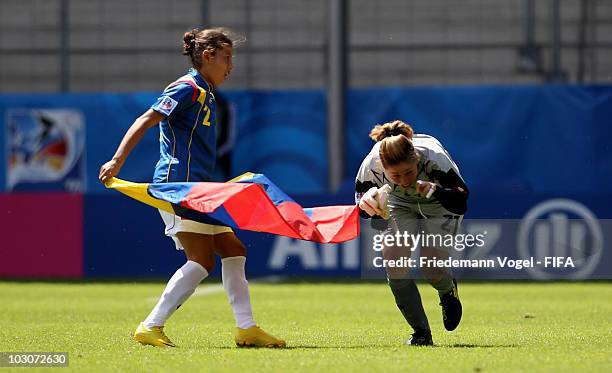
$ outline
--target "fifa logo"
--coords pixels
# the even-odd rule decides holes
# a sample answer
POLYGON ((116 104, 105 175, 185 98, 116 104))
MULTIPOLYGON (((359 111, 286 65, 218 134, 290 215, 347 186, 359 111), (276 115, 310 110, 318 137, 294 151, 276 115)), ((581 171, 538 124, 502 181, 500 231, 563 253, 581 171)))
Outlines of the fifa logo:
POLYGON ((56 191, 83 192, 85 188, 85 123, 83 114, 77 109, 11 109, 7 111, 6 130, 6 147, 8 151, 6 159, 6 186, 8 190, 23 191, 56 191))
POLYGON ((600 224, 594 214, 585 206, 575 201, 567 199, 552 199, 539 204, 529 210, 521 222, 519 227, 517 241, 519 255, 524 259, 532 258, 540 264, 527 269, 532 277, 540 279, 552 279, 557 278, 582 279, 588 277, 598 265, 603 251, 603 236, 600 224))

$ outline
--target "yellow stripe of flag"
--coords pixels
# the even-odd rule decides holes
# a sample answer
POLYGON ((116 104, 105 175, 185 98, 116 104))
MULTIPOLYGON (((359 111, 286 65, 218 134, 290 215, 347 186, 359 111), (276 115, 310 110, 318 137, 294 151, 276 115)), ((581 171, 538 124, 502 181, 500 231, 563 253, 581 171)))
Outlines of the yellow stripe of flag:
POLYGON ((147 193, 149 183, 135 183, 123 180, 114 177, 105 183, 105 187, 115 189, 124 194, 144 203, 165 211, 174 215, 174 211, 171 204, 165 201, 159 200, 152 197, 147 193))

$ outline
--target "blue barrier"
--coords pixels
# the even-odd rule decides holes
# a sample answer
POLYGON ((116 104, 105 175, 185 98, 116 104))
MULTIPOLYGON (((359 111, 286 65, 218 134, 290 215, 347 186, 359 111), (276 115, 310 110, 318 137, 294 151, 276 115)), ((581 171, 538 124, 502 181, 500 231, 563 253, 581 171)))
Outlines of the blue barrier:
POLYGON ((612 181, 612 127, 609 122, 612 117, 612 86, 503 86, 392 88, 353 90, 349 96, 347 127, 347 177, 351 177, 372 144, 367 135, 373 124, 398 119, 411 123, 416 131, 436 136, 455 159, 469 187, 474 190, 487 190, 496 189, 501 192, 556 193, 600 193, 602 185, 609 185, 612 181))
MULTIPOLYGON (((412 124, 416 132, 431 134, 439 139, 457 162, 469 186, 475 191, 496 189, 503 193, 600 193, 603 186, 612 184, 612 127, 607 124, 612 116, 612 86, 503 86, 387 88, 351 90, 347 102, 345 177, 351 179, 373 142, 366 136, 373 125, 398 118, 412 124)), ((324 91, 238 91, 225 93, 235 107, 237 135, 233 152, 232 175, 254 170, 265 174, 287 192, 294 194, 322 193, 326 191, 327 171, 326 105, 324 91)), ((6 130, 0 131, 0 144, 7 145, 7 113, 17 109, 34 109, 71 108, 83 115, 86 129, 86 193, 106 193, 97 180, 98 166, 111 157, 122 136, 135 118, 155 100, 156 94, 82 94, 0 95, 0 125, 6 130)), ((157 132, 151 129, 130 157, 121 173, 124 178, 136 181, 149 181, 158 155, 157 132)), ((6 171, 0 174, 0 185, 6 190, 6 171)), ((0 165, 7 166, 6 149, 0 155, 0 165)))
MULTIPOLYGON (((175 250, 172 240, 164 236, 161 218, 155 209, 118 194, 85 196, 84 205, 84 272, 86 277, 169 277, 185 260, 183 252, 175 250)), ((321 244, 255 232, 237 231, 238 235, 248 249, 247 271, 252 278, 274 275, 308 277, 381 278, 381 271, 374 275, 370 274, 371 258, 374 253, 372 235, 379 232, 370 229, 370 221, 362 220, 362 234, 358 239, 337 245, 321 244)), ((487 247, 482 251, 467 249, 461 253, 463 258, 494 258, 506 256, 512 260, 528 258, 531 254, 522 253, 516 244, 517 226, 523 222, 526 215, 536 207, 548 202, 561 200, 535 196, 530 199, 512 200, 510 205, 504 207, 511 218, 480 219, 490 214, 483 209, 484 216, 475 213, 463 223, 465 232, 475 232, 480 229, 488 230, 487 247)), ((585 227, 586 240, 578 242, 580 247, 571 247, 567 250, 550 244, 544 250, 552 257, 563 250, 567 255, 583 250, 579 257, 573 256, 578 269, 589 263, 590 269, 586 270, 577 278, 612 279, 612 253, 609 249, 612 238, 612 219, 594 221, 603 238, 600 246, 593 246, 592 237, 597 234, 585 227)), ((491 269, 467 269, 455 272, 463 278, 516 279, 539 278, 537 273, 521 270, 495 268, 491 269)), ((583 205, 596 217, 609 216, 610 203, 602 204, 595 200, 563 199, 569 202, 569 207, 583 205)), ((295 197, 304 206, 344 203, 346 199, 342 196, 327 195, 295 197)), ((575 224, 584 225, 584 220, 567 209, 567 203, 558 205, 548 213, 555 213, 554 219, 558 222, 560 217, 568 222, 568 226, 575 224)), ((491 206, 499 205, 499 195, 488 195, 474 198, 470 205, 491 206)), ((561 278, 571 279, 576 270, 569 268, 564 271, 551 272, 561 278)), ((540 222, 545 223, 552 218, 543 215, 540 222)), ((218 264, 212 276, 220 276, 218 264)), ((567 242, 575 241, 569 232, 567 242)), ((528 252, 536 252, 542 249, 532 248, 528 252)))
MULTIPOLYGON (((521 219, 534 206, 548 199, 568 198, 582 203, 599 219, 612 218, 612 194, 608 186, 612 184, 612 134, 612 86, 547 86, 422 87, 361 89, 349 91, 347 103, 345 182, 337 195, 325 194, 327 179, 326 105, 324 91, 232 91, 225 94, 235 107, 237 135, 233 153, 232 174, 253 171, 264 173, 284 190, 306 206, 352 203, 352 188, 354 173, 373 143, 367 136, 373 125, 399 118, 413 125, 416 132, 431 134, 439 139, 455 159, 471 191, 467 218, 521 219)), ((21 175, 7 177, 23 159, 58 149, 64 163, 70 163, 72 169, 56 182, 41 184, 23 181, 14 190, 66 190, 84 193, 84 270, 86 276, 137 276, 168 277, 184 259, 183 254, 173 250, 171 241, 163 236, 161 221, 153 209, 106 190, 96 181, 100 165, 110 158, 127 128, 157 98, 155 93, 131 94, 0 94, 0 192, 8 192, 21 175), (48 146, 41 151, 39 138, 27 133, 31 129, 45 115, 59 123, 62 118, 82 118, 71 127, 77 135, 65 138, 49 136, 48 146), (84 140, 84 149, 77 162, 68 162, 74 154, 63 148, 84 140), (14 140, 15 128, 31 138, 21 142, 14 140), (78 136, 80 127, 86 132, 83 140, 78 136)), ((249 271, 256 276, 269 274, 359 277, 360 268, 351 252, 357 244, 349 243, 341 247, 323 246, 250 232, 239 232, 250 250, 249 271)), ((149 131, 123 168, 121 176, 131 181, 149 182, 158 154, 157 130, 149 131)), ((53 167, 58 160, 51 156, 48 167, 53 167)), ((610 266, 606 255, 599 266, 610 266)), ((596 269, 591 275, 602 276, 601 269, 596 269)))

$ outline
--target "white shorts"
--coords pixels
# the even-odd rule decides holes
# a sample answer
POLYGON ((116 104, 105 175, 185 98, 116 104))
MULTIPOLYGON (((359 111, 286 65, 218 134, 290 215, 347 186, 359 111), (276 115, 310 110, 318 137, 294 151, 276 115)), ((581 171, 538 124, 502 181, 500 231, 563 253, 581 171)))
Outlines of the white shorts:
POLYGON ((165 225, 165 235, 173 239, 177 250, 184 250, 180 242, 176 236, 177 233, 182 232, 189 232, 210 235, 216 235, 226 233, 233 233, 233 231, 230 227, 224 226, 210 225, 186 219, 180 217, 169 213, 163 210, 159 209, 159 212, 165 225))

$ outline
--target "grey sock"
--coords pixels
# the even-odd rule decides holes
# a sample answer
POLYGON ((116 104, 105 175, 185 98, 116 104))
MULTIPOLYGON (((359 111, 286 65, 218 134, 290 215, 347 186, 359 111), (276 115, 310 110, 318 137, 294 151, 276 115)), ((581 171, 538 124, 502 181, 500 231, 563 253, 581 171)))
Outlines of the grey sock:
POLYGON ((431 285, 438 291, 439 297, 441 297, 445 294, 449 293, 452 290, 453 286, 452 277, 450 274, 446 274, 448 275, 443 276, 438 282, 430 281, 431 285))
POLYGON ((410 279, 389 279, 388 282, 395 299, 396 303, 402 314, 410 326, 415 330, 430 330, 427 317, 424 310, 419 292, 414 280, 410 279))

